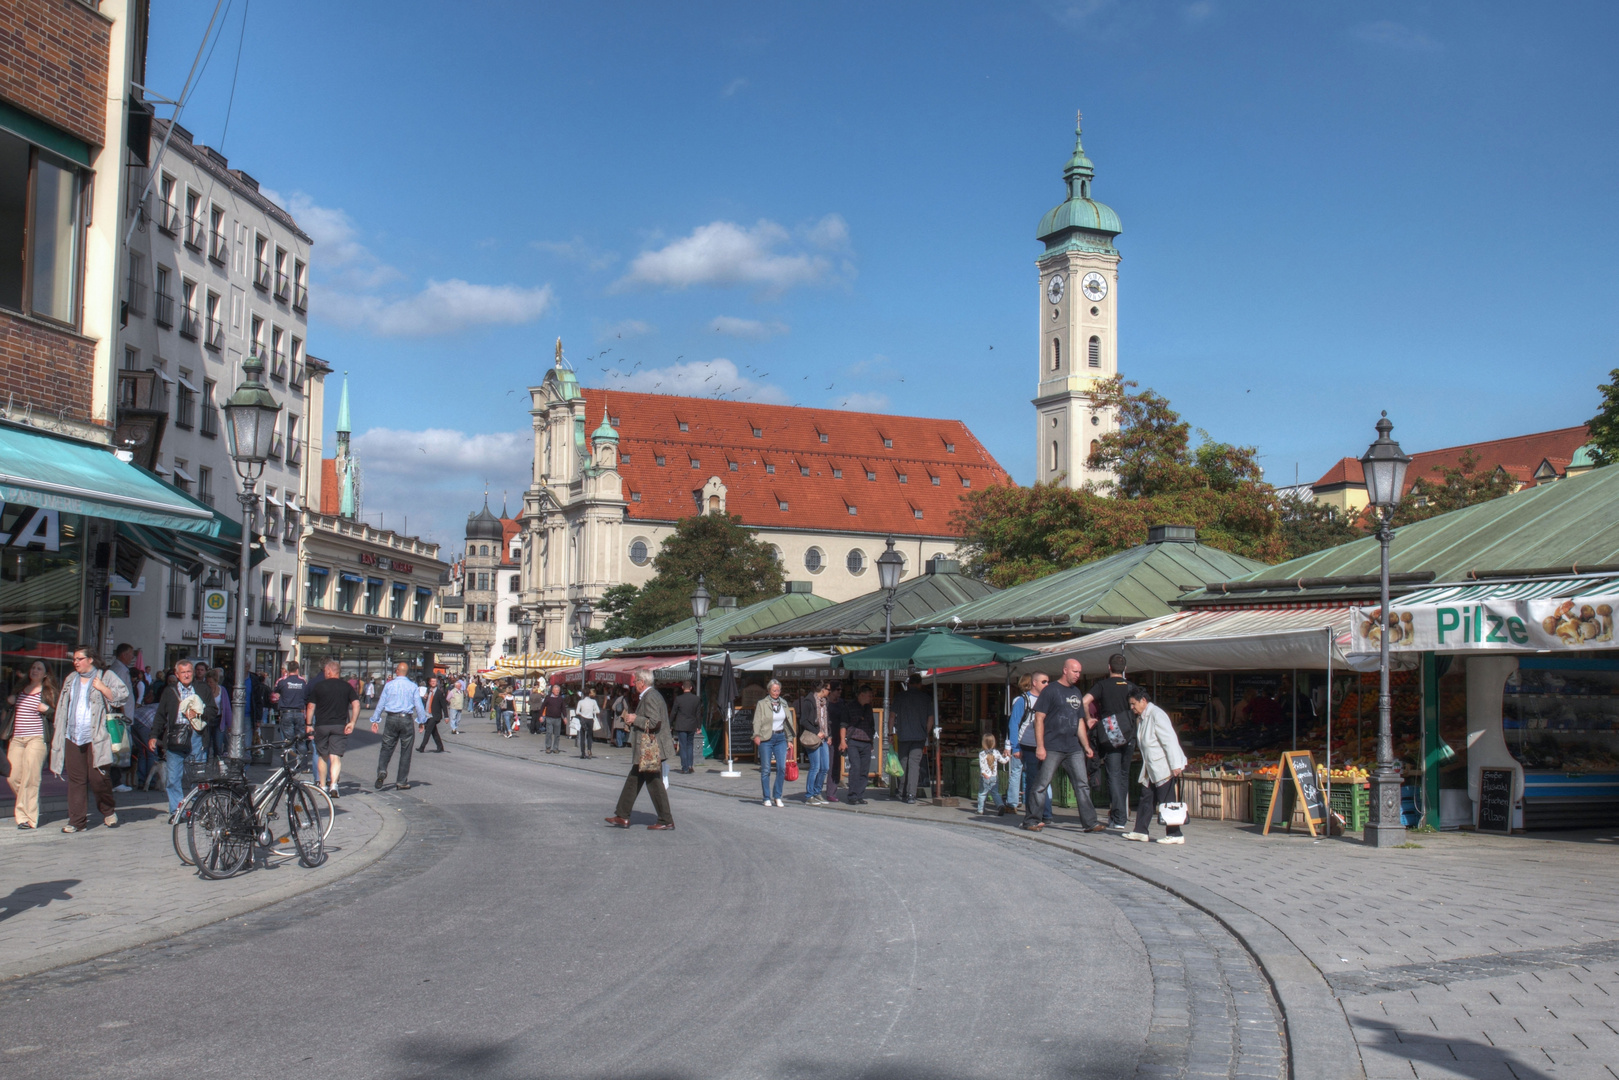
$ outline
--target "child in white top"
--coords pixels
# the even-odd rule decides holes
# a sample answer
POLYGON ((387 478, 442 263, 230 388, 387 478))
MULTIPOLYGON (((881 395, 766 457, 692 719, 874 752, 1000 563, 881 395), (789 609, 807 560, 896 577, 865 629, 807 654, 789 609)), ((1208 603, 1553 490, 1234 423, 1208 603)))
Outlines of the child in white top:
POLYGON ((982 749, 979 755, 980 779, 980 789, 977 799, 977 813, 983 814, 986 798, 992 798, 997 808, 998 815, 1009 812, 1009 807, 1002 797, 999 790, 999 767, 1010 762, 1010 756, 999 749, 995 735, 986 734, 982 741, 982 749))

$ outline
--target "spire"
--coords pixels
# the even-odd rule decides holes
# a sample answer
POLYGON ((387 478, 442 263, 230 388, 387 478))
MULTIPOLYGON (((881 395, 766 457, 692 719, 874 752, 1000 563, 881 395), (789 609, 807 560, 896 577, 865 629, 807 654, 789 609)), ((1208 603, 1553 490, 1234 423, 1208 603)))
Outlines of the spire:
POLYGON ((341 393, 338 414, 336 425, 336 430, 339 435, 345 435, 351 432, 347 371, 345 371, 341 393))
POLYGON ((1090 198, 1089 186, 1095 172, 1093 164, 1085 153, 1082 142, 1082 112, 1076 112, 1075 146, 1073 154, 1065 167, 1064 178, 1069 188, 1070 198, 1090 198))

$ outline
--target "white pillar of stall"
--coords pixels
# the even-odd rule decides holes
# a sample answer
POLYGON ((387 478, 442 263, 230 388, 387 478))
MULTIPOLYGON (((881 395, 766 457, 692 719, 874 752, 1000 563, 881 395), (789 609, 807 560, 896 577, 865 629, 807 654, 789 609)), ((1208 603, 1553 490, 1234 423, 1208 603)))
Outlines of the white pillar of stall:
POLYGON ((1503 730, 1504 686, 1506 679, 1519 667, 1516 655, 1470 654, 1466 661, 1466 683, 1468 794, 1473 803, 1475 827, 1480 803, 1480 771, 1484 768, 1511 768, 1514 772, 1512 827, 1522 828, 1523 769, 1508 749, 1503 730))

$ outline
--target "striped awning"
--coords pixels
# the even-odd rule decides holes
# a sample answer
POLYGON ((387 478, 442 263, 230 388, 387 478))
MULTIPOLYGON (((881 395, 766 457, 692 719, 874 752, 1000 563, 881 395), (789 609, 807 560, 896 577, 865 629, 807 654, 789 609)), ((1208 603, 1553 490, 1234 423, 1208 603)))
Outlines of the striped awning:
POLYGON ((1609 574, 1597 576, 1583 576, 1520 582, 1475 583, 1433 586, 1402 595, 1398 600, 1399 607, 1439 604, 1471 603, 1475 602, 1558 598, 1599 593, 1609 593, 1619 589, 1619 577, 1609 574))
POLYGON ((503 674, 514 674, 535 673, 579 666, 579 659, 555 652, 546 651, 515 656, 502 656, 496 660, 495 670, 503 674))

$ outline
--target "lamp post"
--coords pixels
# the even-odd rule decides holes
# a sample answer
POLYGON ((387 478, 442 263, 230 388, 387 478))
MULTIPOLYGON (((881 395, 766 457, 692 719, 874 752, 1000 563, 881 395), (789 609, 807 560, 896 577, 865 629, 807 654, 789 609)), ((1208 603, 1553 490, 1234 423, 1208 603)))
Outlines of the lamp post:
POLYGON ((239 769, 244 755, 243 725, 247 718, 246 681, 246 594, 251 558, 250 546, 256 501, 255 485, 272 450, 281 407, 260 380, 263 369, 262 361, 254 351, 242 365, 245 378, 224 405, 229 454, 242 483, 239 499, 242 506, 242 535, 238 565, 236 642, 233 693, 233 720, 227 752, 229 758, 239 769))
POLYGON ((703 622, 709 609, 711 597, 705 586, 705 576, 700 572, 697 586, 690 598, 690 606, 695 620, 696 638, 696 656, 694 664, 694 682, 699 700, 699 720, 707 715, 702 704, 702 677, 701 673, 703 622))
POLYGON ((519 624, 521 634, 518 652, 524 661, 525 677, 528 673, 529 666, 530 640, 534 621, 528 612, 524 612, 519 624))
MULTIPOLYGON (((880 587, 886 592, 884 605, 885 623, 885 643, 892 640, 892 612, 895 601, 895 593, 903 571, 903 558, 895 549, 893 536, 888 536, 886 543, 886 549, 876 560, 880 587)), ((890 673, 885 669, 883 702, 884 720, 883 728, 892 734, 892 720, 890 700, 890 673)), ((878 749, 879 763, 883 758, 883 747, 879 745, 878 749)), ((883 775, 879 764, 879 778, 883 775)))
POLYGON ((1406 471, 1411 460, 1390 436, 1393 426, 1384 412, 1376 425, 1378 436, 1361 460, 1370 504, 1377 512, 1377 533, 1380 544, 1380 626, 1378 721, 1378 757, 1376 770, 1371 780, 1371 812, 1363 840, 1371 847, 1393 847, 1406 841, 1402 815, 1402 770, 1393 753, 1389 649, 1390 605, 1389 565, 1393 514, 1401 499, 1406 471))
POLYGON ((588 599, 581 598, 576 604, 575 612, 576 628, 575 634, 581 656, 581 681, 580 696, 582 700, 586 693, 587 657, 588 634, 593 614, 593 611, 588 599))

